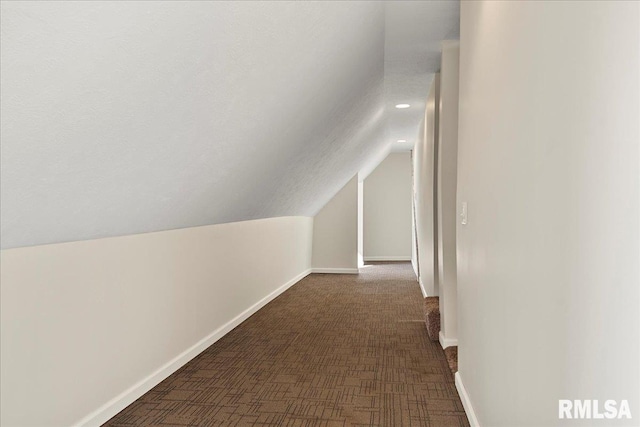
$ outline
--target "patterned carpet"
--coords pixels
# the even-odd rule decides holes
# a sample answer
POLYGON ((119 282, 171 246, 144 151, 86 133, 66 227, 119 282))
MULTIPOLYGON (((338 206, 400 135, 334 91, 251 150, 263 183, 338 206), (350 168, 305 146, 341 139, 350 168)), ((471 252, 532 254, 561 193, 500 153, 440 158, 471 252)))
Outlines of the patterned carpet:
POLYGON ((314 274, 302 280, 105 424, 109 426, 404 426, 469 426, 444 354, 439 344, 428 339, 423 319, 422 296, 409 263, 381 263, 364 267, 359 275, 314 274))

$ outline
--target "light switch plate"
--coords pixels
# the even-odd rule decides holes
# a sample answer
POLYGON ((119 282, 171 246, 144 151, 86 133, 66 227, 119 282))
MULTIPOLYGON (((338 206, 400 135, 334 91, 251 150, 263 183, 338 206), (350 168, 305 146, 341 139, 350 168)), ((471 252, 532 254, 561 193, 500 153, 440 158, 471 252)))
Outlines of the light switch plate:
POLYGON ((461 212, 460 217, 461 215, 461 223, 462 225, 466 225, 467 223, 467 214, 468 210, 467 206, 467 202, 462 202, 461 212))

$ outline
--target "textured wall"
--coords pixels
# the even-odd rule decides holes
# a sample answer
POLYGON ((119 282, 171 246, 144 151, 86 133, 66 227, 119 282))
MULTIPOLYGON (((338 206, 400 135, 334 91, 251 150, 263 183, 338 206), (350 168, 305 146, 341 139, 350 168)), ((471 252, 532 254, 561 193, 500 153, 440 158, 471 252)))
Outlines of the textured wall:
POLYGON ((2 90, 1 228, 3 248, 104 237, 284 215, 314 215, 384 144, 383 78, 384 74, 384 7, 376 2, 2 2, 1 80, 2 90))

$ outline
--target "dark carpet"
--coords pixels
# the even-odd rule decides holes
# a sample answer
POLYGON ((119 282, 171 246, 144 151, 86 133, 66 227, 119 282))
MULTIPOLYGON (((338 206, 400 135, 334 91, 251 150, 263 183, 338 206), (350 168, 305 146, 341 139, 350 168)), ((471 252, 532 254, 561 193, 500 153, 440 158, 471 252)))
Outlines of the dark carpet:
POLYGON ((457 367, 457 359, 458 347, 456 346, 451 346, 444 349, 445 356, 446 358, 451 371, 453 373, 457 372, 458 368, 457 367))
POLYGON ((437 342, 430 341, 425 330, 422 295, 409 262, 367 265, 359 275, 313 274, 299 282, 105 424, 109 426, 371 426, 469 426, 443 351, 437 342))

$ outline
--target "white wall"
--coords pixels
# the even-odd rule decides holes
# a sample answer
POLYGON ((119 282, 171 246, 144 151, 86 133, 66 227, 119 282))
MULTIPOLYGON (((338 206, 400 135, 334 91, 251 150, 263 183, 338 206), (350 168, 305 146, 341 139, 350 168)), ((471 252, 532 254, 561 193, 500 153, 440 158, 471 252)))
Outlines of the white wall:
POLYGON ((276 218, 78 242, 5 250, 1 254, 1 425, 6 426, 66 426, 83 420, 91 425, 99 425, 233 327, 257 308, 309 272, 311 259, 312 217, 282 217, 276 218))
POLYGON ((438 176, 437 206, 438 210, 438 269, 441 321, 440 342, 445 347, 457 344, 457 283, 456 252, 456 225, 457 221, 456 206, 458 123, 459 61, 459 41, 448 41, 443 44, 442 54, 440 88, 438 164, 437 170, 438 176))
MULTIPOLYGON (((418 281, 420 281, 419 262, 418 237, 417 223, 419 194, 418 193, 418 170, 420 165, 419 162, 422 148, 420 141, 424 132, 424 120, 421 125, 417 140, 412 151, 412 180, 413 185, 412 192, 413 215, 412 244, 412 265, 418 281)), ((421 289, 424 295, 424 289, 421 283, 421 289)))
POLYGON ((412 168, 410 152, 390 153, 364 181, 364 207, 363 212, 364 232, 364 260, 402 260, 407 261, 411 259, 412 205, 412 168))
POLYGON ((347 273, 358 273, 358 179, 356 175, 330 200, 314 218, 313 231, 313 242, 312 265, 315 272, 347 273))
POLYGON ((432 81, 426 106, 424 123, 413 153, 414 157, 414 183, 417 232, 419 269, 421 286, 428 296, 438 296, 437 245, 437 212, 435 207, 437 202, 436 195, 436 169, 438 130, 439 119, 438 114, 440 75, 438 72, 432 81))
POLYGON ((357 196, 357 211, 358 209, 357 218, 357 251, 358 255, 357 266, 360 267, 364 266, 364 181, 358 181, 357 196))
MULTIPOLYGON (((412 235, 412 239, 411 246, 412 244, 411 260, 412 266, 417 279, 419 276, 417 264, 417 247, 416 249, 417 242, 416 238, 415 217, 415 193, 413 189, 413 184, 412 187, 412 229, 411 231, 412 235)), ((414 163, 413 160, 413 155, 412 158, 412 168, 414 163)))
POLYGON ((640 419, 639 284, 639 209, 640 25, 640 2, 462 2, 460 83, 458 202, 468 202, 468 225, 458 227, 459 346, 459 379, 482 426, 638 425, 640 419), (629 400, 633 420, 601 420, 574 422, 558 419, 558 399, 629 400))

